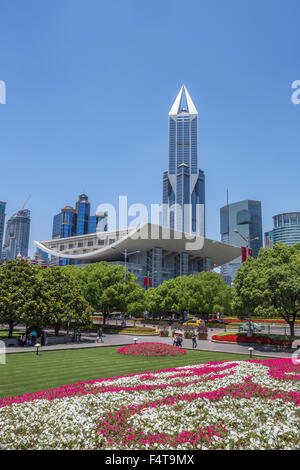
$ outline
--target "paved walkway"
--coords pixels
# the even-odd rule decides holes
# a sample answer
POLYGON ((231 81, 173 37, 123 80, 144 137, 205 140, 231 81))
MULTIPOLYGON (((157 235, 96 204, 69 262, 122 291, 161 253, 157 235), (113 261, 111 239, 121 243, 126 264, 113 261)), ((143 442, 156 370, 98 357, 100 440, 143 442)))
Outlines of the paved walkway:
MULTIPOLYGON (((67 343, 41 347, 39 351, 53 351, 62 350, 85 349, 98 347, 119 346, 133 343, 135 337, 139 343, 144 342, 159 342, 168 344, 172 344, 172 338, 165 338, 157 336, 126 336, 128 335, 113 334, 109 335, 107 333, 104 337, 104 343, 96 343, 96 335, 90 335, 82 338, 82 343, 67 343), (90 342, 84 342, 85 339, 90 342)), ((249 355, 248 345, 241 345, 218 343, 213 342, 209 340, 205 341, 198 340, 197 344, 198 344, 197 350, 228 353, 241 354, 249 355)), ((282 351, 275 349, 264 348, 263 346, 254 344, 253 346, 253 356, 259 356, 283 358, 291 358, 291 353, 282 351)), ((30 347, 26 348, 22 347, 10 347, 5 350, 7 354, 25 353, 36 352, 36 347, 30 347)), ((186 349, 192 349, 192 344, 191 340, 184 339, 183 346, 186 349)))

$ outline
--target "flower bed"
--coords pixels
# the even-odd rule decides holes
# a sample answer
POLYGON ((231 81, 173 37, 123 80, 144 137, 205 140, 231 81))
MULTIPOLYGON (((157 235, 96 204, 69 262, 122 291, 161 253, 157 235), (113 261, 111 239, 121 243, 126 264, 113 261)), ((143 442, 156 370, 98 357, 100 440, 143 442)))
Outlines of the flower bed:
POLYGON ((122 347, 122 348, 118 349, 118 353, 129 355, 140 356, 175 356, 179 355, 186 354, 186 351, 182 349, 166 344, 160 343, 138 343, 140 344, 135 344, 122 347))
MULTIPOLYGON (((255 322, 263 324, 282 324, 288 326, 288 325, 284 320, 274 319, 262 319, 254 317, 253 316, 252 321, 255 322)), ((248 320, 240 320, 236 318, 225 318, 224 321, 226 323, 235 324, 239 324, 248 323, 248 320)), ((210 319, 209 322, 214 322, 219 321, 216 319, 210 319)), ((296 325, 300 325, 300 321, 296 319, 295 324, 296 325)))
POLYGON ((256 334, 250 337, 242 333, 232 334, 234 333, 223 333, 225 334, 220 334, 212 336, 211 340, 218 341, 225 341, 239 343, 251 343, 260 344, 279 345, 288 347, 292 346, 293 339, 286 339, 286 337, 280 338, 279 335, 264 335, 256 334))
POLYGON ((290 359, 269 359, 234 362, 219 362, 175 368, 78 383, 22 396, 0 399, 0 449, 150 449, 159 450, 176 449, 180 450, 209 449, 299 449, 300 422, 299 417, 300 393, 300 365, 293 364, 290 359))
POLYGON ((181 367, 84 382, 26 395, 0 399, 0 449, 144 449, 163 450, 174 449, 183 450, 206 449, 299 449, 300 422, 299 418, 300 392, 300 365, 293 364, 290 359, 268 359, 236 362, 219 362, 181 367))

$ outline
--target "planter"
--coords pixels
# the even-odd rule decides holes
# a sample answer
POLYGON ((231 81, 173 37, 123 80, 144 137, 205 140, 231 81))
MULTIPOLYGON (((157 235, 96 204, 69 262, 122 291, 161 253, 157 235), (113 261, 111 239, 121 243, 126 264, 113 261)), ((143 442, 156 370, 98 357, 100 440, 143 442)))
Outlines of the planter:
POLYGON ((167 331, 160 331, 160 336, 163 337, 169 337, 169 332, 167 331))
POLYGON ((201 340, 207 340, 207 334, 198 334, 198 339, 201 340))

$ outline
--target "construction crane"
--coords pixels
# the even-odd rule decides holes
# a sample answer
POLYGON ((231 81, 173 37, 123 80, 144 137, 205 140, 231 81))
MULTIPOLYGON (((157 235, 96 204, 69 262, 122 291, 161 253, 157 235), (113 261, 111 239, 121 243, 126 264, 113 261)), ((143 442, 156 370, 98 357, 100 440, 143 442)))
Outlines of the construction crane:
POLYGON ((31 197, 31 194, 29 194, 29 195, 22 206, 22 207, 19 208, 18 212, 22 211, 26 205, 27 205, 31 197))

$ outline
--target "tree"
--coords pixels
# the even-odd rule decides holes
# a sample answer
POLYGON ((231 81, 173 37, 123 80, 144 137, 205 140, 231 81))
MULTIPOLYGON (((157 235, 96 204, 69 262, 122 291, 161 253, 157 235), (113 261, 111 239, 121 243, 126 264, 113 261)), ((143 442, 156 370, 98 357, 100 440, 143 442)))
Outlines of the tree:
POLYGON ((105 323, 109 313, 115 310, 125 313, 136 313, 140 314, 145 307, 144 300, 144 289, 137 284, 137 280, 135 276, 127 271, 126 284, 124 281, 124 268, 121 266, 110 265, 105 262, 100 262, 89 265, 84 268, 68 268, 67 272, 75 281, 80 288, 83 296, 88 301, 95 311, 103 313, 103 325, 105 323))
POLYGON ((47 324, 54 327, 55 335, 58 336, 60 328, 63 326, 69 326, 71 322, 77 326, 84 326, 90 324, 92 311, 90 305, 81 294, 80 290, 73 281, 71 277, 66 274, 61 267, 56 268, 41 270, 40 275, 41 280, 44 284, 48 294, 47 301, 47 324))
POLYGON ((5 323, 9 325, 9 337, 12 337, 14 327, 22 322, 27 325, 31 322, 36 324, 41 324, 46 311, 44 301, 46 293, 42 284, 38 283, 37 272, 36 268, 24 260, 11 260, 4 263, 0 266, 0 322, 5 323))
POLYGON ((151 288, 146 290, 145 293, 145 300, 146 310, 150 312, 155 316, 155 315, 160 313, 162 309, 163 296, 162 295, 162 287, 161 289, 159 285, 157 288, 151 288))
POLYGON ((257 315, 265 317, 281 316, 289 326, 291 336, 294 336, 294 327, 295 321, 300 312, 300 265, 299 261, 300 249, 300 244, 296 244, 290 247, 284 244, 278 243, 271 249, 261 249, 257 259, 249 258, 237 272, 234 280, 235 292, 234 307, 239 313, 240 319, 248 315, 257 315))

